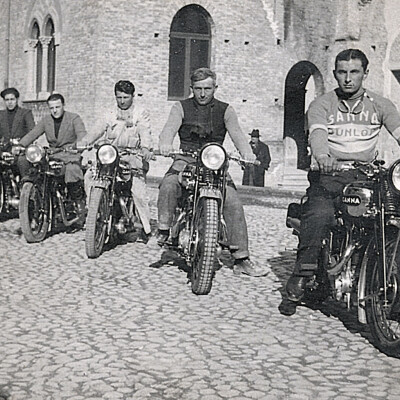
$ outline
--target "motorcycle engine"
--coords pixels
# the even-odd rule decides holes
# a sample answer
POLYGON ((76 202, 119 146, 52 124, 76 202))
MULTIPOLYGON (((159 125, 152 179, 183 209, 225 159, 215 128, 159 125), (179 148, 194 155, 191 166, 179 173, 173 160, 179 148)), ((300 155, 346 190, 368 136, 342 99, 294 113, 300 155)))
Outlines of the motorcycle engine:
POLYGON ((353 217, 359 217, 363 216, 366 217, 370 216, 374 213, 373 206, 373 191, 372 186, 370 182, 363 182, 358 181, 353 183, 348 184, 343 190, 342 197, 342 202, 348 214, 353 217))
POLYGON ((184 228, 179 234, 179 240, 178 238, 179 247, 183 249, 185 251, 188 249, 189 245, 190 234, 188 229, 186 228, 184 228))

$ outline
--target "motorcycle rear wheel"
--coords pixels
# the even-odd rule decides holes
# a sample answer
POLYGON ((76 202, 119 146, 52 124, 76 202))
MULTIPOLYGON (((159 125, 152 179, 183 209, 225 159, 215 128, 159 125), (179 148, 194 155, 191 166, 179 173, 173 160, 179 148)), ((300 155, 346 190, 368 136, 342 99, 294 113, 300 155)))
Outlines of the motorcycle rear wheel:
POLYGON ((200 208, 197 212, 197 216, 194 223, 193 251, 192 255, 193 259, 192 266, 191 281, 192 293, 199 295, 206 295, 210 292, 214 275, 214 264, 216 260, 218 233, 218 204, 216 199, 208 198, 204 198, 200 204, 200 208))
MULTIPOLYGON (((370 300, 367 305, 367 319, 375 344, 380 350, 386 354, 394 356, 400 356, 400 259, 400 245, 396 252, 394 266, 391 276, 387 279, 389 283, 387 287, 386 303, 385 304, 383 281, 383 271, 374 257, 372 266, 367 284, 368 286, 368 296, 370 300)), ((388 266, 393 255, 394 247, 394 241, 391 241, 386 244, 386 255, 387 264, 388 266)))
POLYGON ((109 215, 109 210, 108 197, 106 191, 102 188, 93 188, 91 193, 90 200, 88 207, 88 212, 86 220, 86 224, 85 247, 86 253, 89 258, 98 258, 102 252, 107 235, 107 231, 109 215))
POLYGON ((50 211, 51 208, 50 201, 42 191, 39 186, 31 182, 25 182, 22 188, 19 206, 19 217, 22 231, 27 242, 30 243, 40 242, 44 240, 47 234, 49 227, 51 218, 50 211))

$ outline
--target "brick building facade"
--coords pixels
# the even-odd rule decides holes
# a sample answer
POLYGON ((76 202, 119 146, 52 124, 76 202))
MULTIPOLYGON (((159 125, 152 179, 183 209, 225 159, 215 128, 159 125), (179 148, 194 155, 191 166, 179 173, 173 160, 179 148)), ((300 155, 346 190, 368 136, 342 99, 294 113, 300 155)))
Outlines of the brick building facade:
MULTIPOLYGON (((390 97, 400 106, 400 90, 397 72, 400 68, 400 42, 396 22, 400 7, 395 0, 199 0, 194 3, 188 0, 77 0, 0 0, 0 41, 0 78, 3 85, 17 87, 26 106, 33 108, 38 119, 45 109, 43 101, 53 89, 66 97, 67 109, 80 113, 89 131, 104 108, 114 105, 113 86, 118 79, 131 79, 136 85, 137 100, 145 104, 151 113, 153 133, 157 137, 167 117, 176 93, 172 93, 171 76, 185 73, 199 62, 207 62, 217 73, 219 86, 216 97, 235 106, 243 129, 246 133, 258 127, 264 141, 270 145, 272 160, 271 168, 267 175, 267 185, 290 184, 304 180, 303 168, 307 165, 304 131, 304 111, 315 96, 333 88, 333 60, 338 51, 348 47, 357 47, 365 51, 371 62, 368 88, 390 97), (196 21, 192 29, 189 21, 196 21)), ((151 168, 156 175, 161 173, 168 161, 158 163, 151 168)), ((239 182, 241 170, 233 168, 233 174, 239 182)))

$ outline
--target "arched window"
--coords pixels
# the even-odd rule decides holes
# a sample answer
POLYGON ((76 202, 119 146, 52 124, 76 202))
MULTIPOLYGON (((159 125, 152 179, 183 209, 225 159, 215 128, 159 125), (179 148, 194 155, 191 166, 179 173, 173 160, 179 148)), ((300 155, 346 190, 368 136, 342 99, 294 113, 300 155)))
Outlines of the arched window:
POLYGON ((55 32, 54 25, 52 19, 49 19, 46 24, 45 32, 45 36, 49 38, 50 41, 48 45, 47 71, 47 92, 52 93, 55 88, 55 75, 56 55, 56 51, 55 40, 54 36, 55 32))
POLYGON ((34 61, 35 70, 34 77, 34 81, 33 83, 34 87, 34 91, 37 97, 38 96, 42 86, 42 64, 43 52, 42 45, 40 41, 40 29, 37 22, 34 23, 32 27, 31 36, 34 55, 35 60, 34 61))
POLYGON ((198 5, 190 5, 182 8, 174 17, 171 25, 170 34, 169 67, 169 73, 168 96, 169 100, 178 100, 186 98, 190 92, 190 75, 197 68, 210 66, 211 35, 210 16, 206 10, 198 5))

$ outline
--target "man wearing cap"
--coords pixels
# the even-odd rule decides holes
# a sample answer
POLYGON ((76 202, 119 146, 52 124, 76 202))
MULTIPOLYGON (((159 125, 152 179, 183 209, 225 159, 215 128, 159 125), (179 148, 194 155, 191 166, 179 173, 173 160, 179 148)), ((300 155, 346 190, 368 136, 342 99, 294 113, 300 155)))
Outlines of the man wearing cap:
MULTIPOLYGON (((33 115, 31 110, 19 107, 18 104, 18 100, 20 95, 18 90, 14 88, 5 88, 0 94, 4 101, 6 108, 5 110, 0 111, 0 140, 6 143, 6 147, 3 148, 4 151, 11 151, 11 139, 20 139, 26 135, 29 131, 33 129, 35 125, 33 115)), ((29 163, 25 157, 19 157, 17 162, 19 171, 22 176, 26 175, 30 167, 29 163)))
POLYGON ((247 165, 244 170, 243 176, 242 185, 247 185, 260 187, 264 187, 264 175, 266 170, 268 170, 271 160, 270 153, 268 145, 260 141, 260 135, 258 129, 253 129, 250 135, 251 137, 250 144, 255 155, 257 160, 259 161, 259 165, 247 165))

